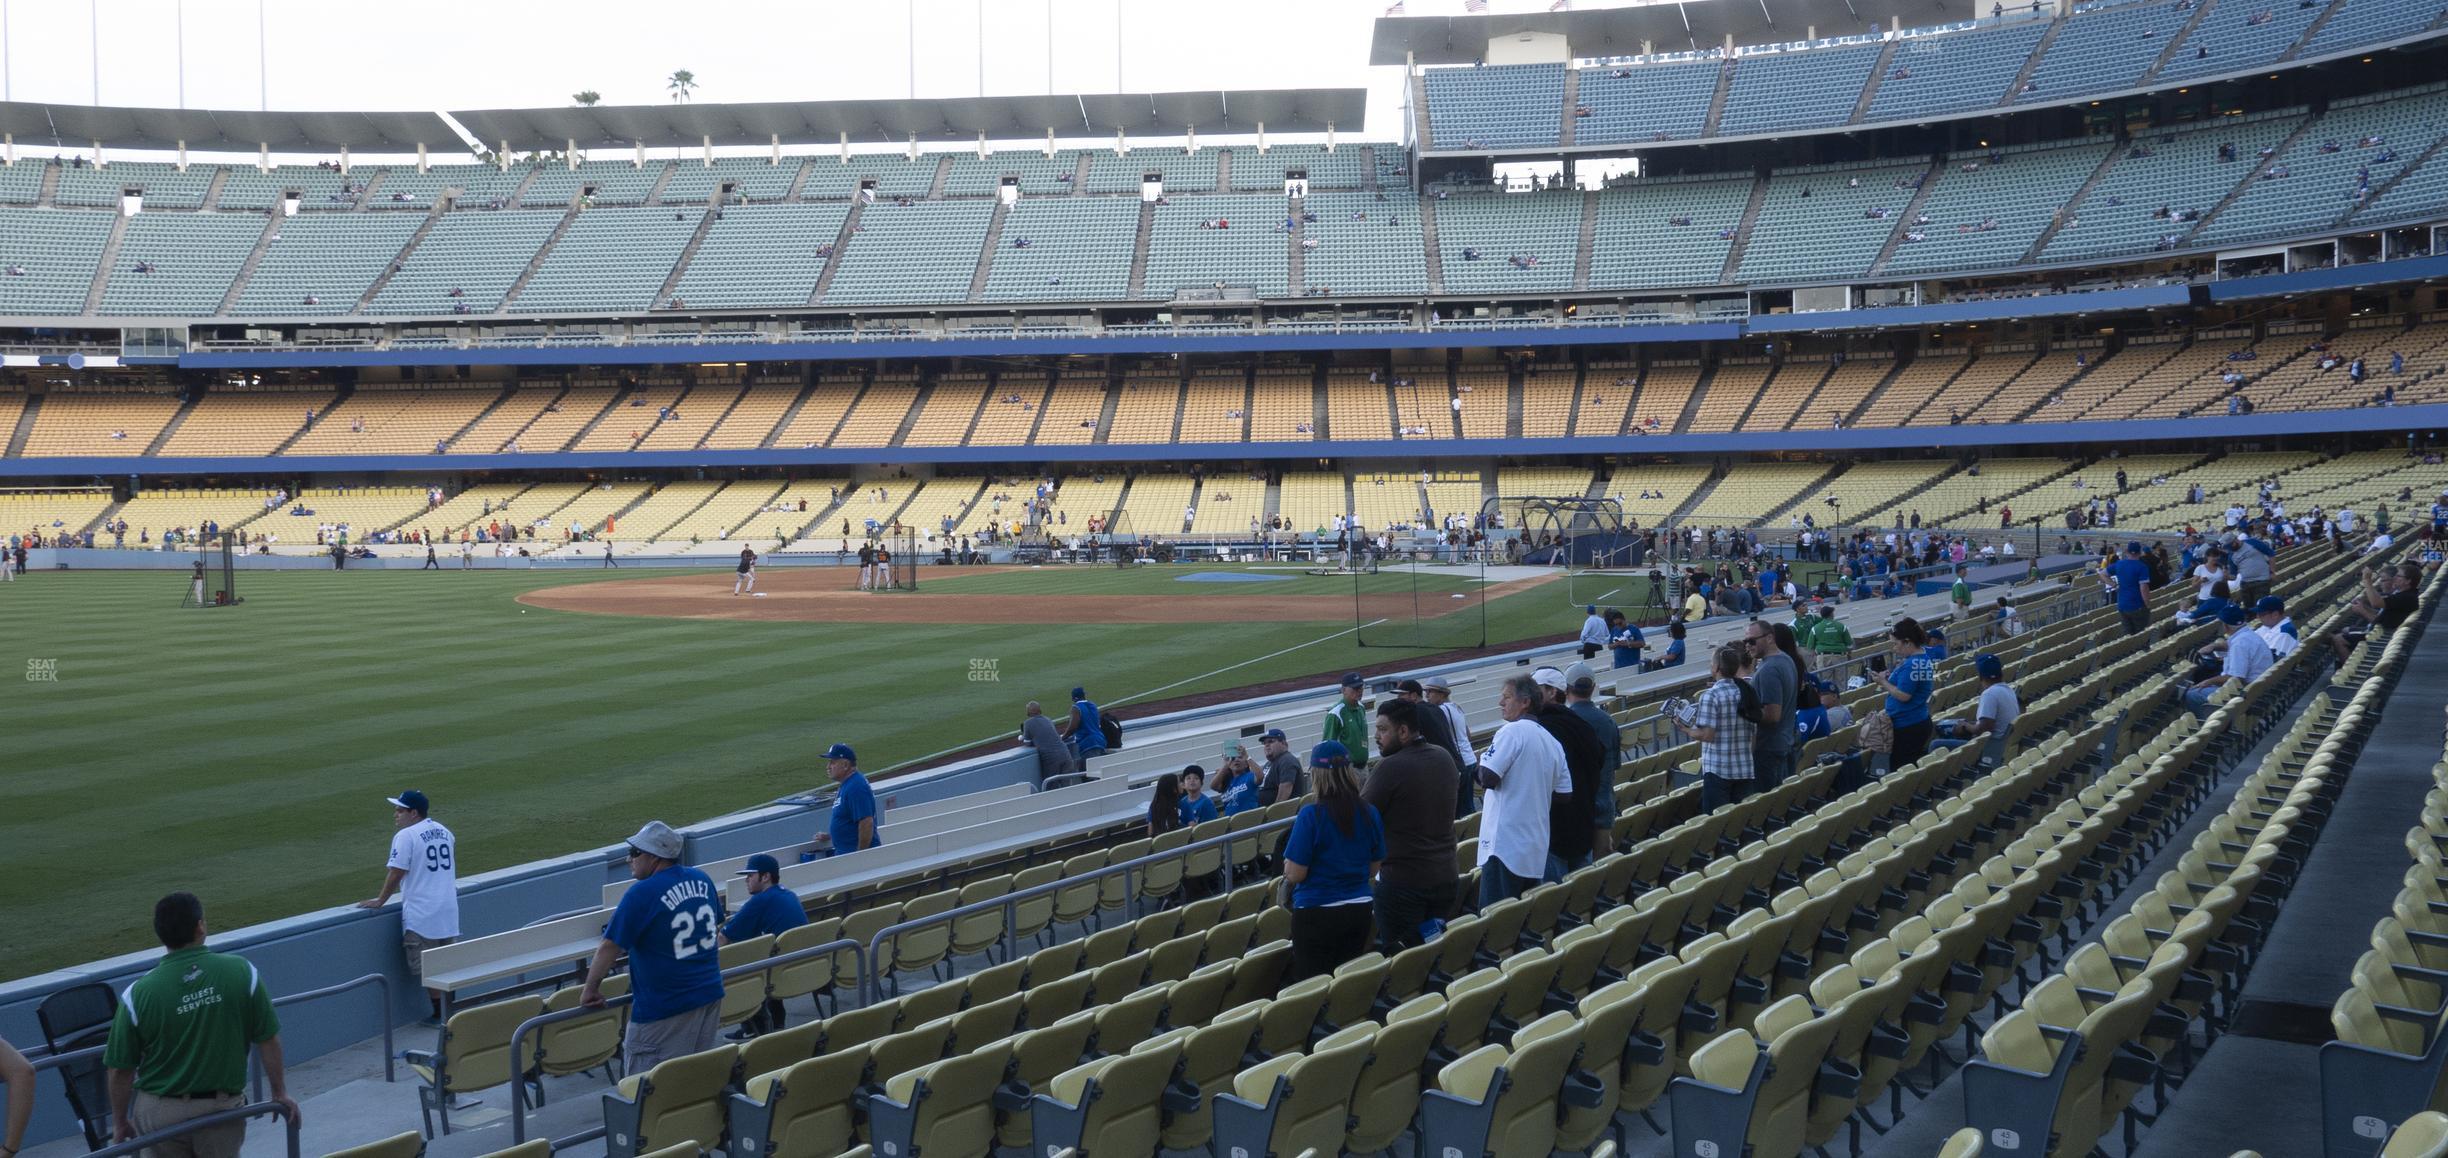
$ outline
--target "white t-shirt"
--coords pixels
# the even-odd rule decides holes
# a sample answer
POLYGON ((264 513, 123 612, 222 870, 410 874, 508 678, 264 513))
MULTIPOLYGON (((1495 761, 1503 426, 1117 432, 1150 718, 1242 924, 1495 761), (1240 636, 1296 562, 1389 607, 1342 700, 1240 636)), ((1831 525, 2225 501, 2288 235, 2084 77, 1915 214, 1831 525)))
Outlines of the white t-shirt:
POLYGON ((1479 833, 1478 864, 1498 859, 1513 875, 1535 879, 1544 876, 1549 844, 1549 811, 1552 796, 1570 796, 1572 788, 1566 757, 1561 745, 1536 721, 1527 717, 1506 723, 1496 733, 1481 763, 1503 780, 1502 788, 1486 791, 1479 833))
POLYGON ((2196 598, 2206 599, 2211 596, 2212 587, 2224 577, 2224 571, 2213 563, 2205 562, 2194 567, 2192 575, 2200 581, 2196 598))
POLYGON ((2299 640, 2294 636, 2287 634, 2281 626, 2259 625, 2252 629, 2269 647, 2273 657, 2282 659, 2291 654, 2300 646, 2299 640))
POLYGON ((1446 703, 1439 705, 1448 723, 1456 748, 1466 755, 1472 753, 1470 729, 1464 711, 1449 698, 1446 703))
POLYGON ((455 839, 448 829, 429 818, 395 832, 386 867, 403 871, 400 890, 404 928, 428 939, 456 938, 460 932, 455 880, 455 839))

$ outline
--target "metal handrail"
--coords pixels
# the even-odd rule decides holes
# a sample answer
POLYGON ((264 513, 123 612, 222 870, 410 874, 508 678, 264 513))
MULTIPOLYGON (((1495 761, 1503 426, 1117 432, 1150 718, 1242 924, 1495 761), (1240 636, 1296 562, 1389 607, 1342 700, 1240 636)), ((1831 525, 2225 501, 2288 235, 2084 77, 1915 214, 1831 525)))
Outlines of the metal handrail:
MULTIPOLYGON (((384 1042, 386 1083, 395 1080, 390 1013, 390 980, 386 974, 370 973, 348 981, 327 987, 274 998, 272 1003, 275 1008, 350 991, 371 984, 380 987, 383 995, 381 1032, 384 1042)), ((100 1056, 108 1045, 97 1045, 62 1053, 43 1052, 41 1047, 24 1051, 33 1068, 37 1072, 100 1056)), ((250 1069, 254 1074, 256 1092, 261 1093, 262 1076, 250 1051, 250 1069)))
MULTIPOLYGON (((319 989, 301 992, 274 1000, 275 1007, 338 995, 371 985, 380 990, 379 1021, 383 1043, 385 1083, 396 1082, 392 994, 391 981, 386 973, 370 973, 351 980, 319 989)), ((263 1101, 265 1077, 261 1066, 260 1055, 250 1053, 253 1093, 258 1101, 263 1101)))
MULTIPOLYGON (((724 982, 848 950, 855 954, 862 992, 871 971, 866 948, 853 939, 841 938, 723 970, 719 973, 724 982)), ((510 1055, 514 1064, 525 1055, 525 1043, 530 1034, 548 1025, 597 1015, 631 1005, 635 998, 634 992, 607 998, 601 1007, 579 1007, 540 1014, 518 1024, 510 1039, 510 1055)), ((517 1085, 525 1079, 523 1074, 513 1074, 513 1143, 524 1143, 527 1139, 526 1097, 517 1085)), ((590 1131, 551 1141, 555 1152, 602 1136, 604 1132, 600 1126, 590 1131)))
MULTIPOLYGON (((1004 949, 1008 960, 1015 949, 1016 907, 1021 903, 1115 875, 1124 875, 1126 892, 1136 895, 1129 878, 1139 870, 1163 862, 1187 858, 1190 854, 1289 829, 1295 822, 1290 817, 1265 822, 1219 836, 1188 842, 1178 847, 1103 866, 1095 870, 963 905, 942 912, 887 925, 872 936, 866 948, 866 962, 877 967, 862 972, 862 1003, 869 1003, 881 996, 875 985, 881 970, 881 946, 884 940, 996 909, 1004 912, 1004 949)), ((1225 889, 1233 888, 1232 865, 1229 855, 1224 857, 1225 889)))
POLYGON ((288 1158, 300 1158, 300 1122, 285 1104, 265 1101, 234 1107, 178 1123, 168 1128, 93 1151, 86 1158, 112 1158, 137 1154, 158 1143, 185 1136, 215 1126, 242 1121, 267 1114, 281 1118, 285 1125, 285 1141, 288 1158))

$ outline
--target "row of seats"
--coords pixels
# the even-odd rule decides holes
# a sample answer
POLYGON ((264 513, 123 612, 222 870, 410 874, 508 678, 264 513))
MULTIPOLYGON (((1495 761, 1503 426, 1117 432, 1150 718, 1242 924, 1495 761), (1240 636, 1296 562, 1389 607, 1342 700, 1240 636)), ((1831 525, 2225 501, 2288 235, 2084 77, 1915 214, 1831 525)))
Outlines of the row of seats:
MULTIPOLYGON (((2448 175, 2437 157, 2415 169, 2448 116, 2448 93, 2429 87, 2365 96, 2311 117, 2297 109, 2154 130, 2123 146, 2081 139, 1925 161, 1775 170, 1766 177, 1714 174, 1625 178, 1596 193, 1562 190, 1450 197, 1424 205, 1406 192, 1320 191, 1302 209, 1315 217, 1288 235, 1277 229, 1294 207, 1279 188, 1217 192, 1214 149, 1180 159, 1203 167, 1204 183, 1151 206, 1127 196, 1025 195, 1008 210, 993 253, 983 249, 997 205, 990 199, 726 203, 684 266, 706 208, 599 204, 573 216, 532 198, 519 209, 300 215, 269 223, 259 212, 142 211, 133 216, 95 309, 106 315, 214 316, 258 243, 262 258, 228 309, 237 316, 631 313, 682 306, 711 309, 965 302, 1082 301, 1126 298, 1146 213, 1143 298, 1228 287, 1275 299, 1314 292, 1417 294, 1427 266, 1424 215, 1433 212, 1445 292, 1498 293, 1671 288, 2009 268, 2026 257, 2071 262, 2317 234, 2348 219, 2375 224, 2419 214, 2448 175), (1755 193, 1761 209, 1734 268, 1725 268, 1755 193), (1303 251, 1302 285, 1288 277, 1292 249, 1303 251), (2204 223, 2170 214, 2208 214, 2233 192, 2235 200, 2204 223), (535 275, 505 306, 509 289, 533 263, 535 275), (2260 158, 2301 129, 2286 156, 2260 158)), ((0 310, 31 317, 83 313, 116 214, 82 207, 0 208, 1 263, 0 310)), ((1769 124, 1801 107, 1768 89, 1727 116, 1755 105, 1769 124)), ((1842 63, 1860 49, 1785 54, 1842 63)), ((899 195, 924 198, 932 177, 899 195)))
MULTIPOLYGON (((1555 1099, 1539 1092, 1534 1065, 1581 1037, 1567 1022, 1532 1022, 1551 992, 1591 992, 1612 955, 1628 965, 1662 921, 1655 901, 1621 910, 1653 919, 1584 928, 1605 899, 1627 900, 1633 878, 1676 864, 1698 867, 1726 834, 1805 799, 1802 786, 1711 819, 1692 815, 1693 789, 1641 799, 1617 825, 1627 852, 1528 897, 1455 922, 1438 941, 1392 959, 1364 956, 1335 975, 1284 988, 1288 912, 1265 905, 1268 884, 1253 885, 995 964, 990 951, 1005 939, 1002 914, 895 937, 878 961, 888 975, 934 968, 953 956, 988 954, 989 965, 972 975, 776 1034, 630 1076, 604 1100, 615 1147, 656 1148, 684 1136, 712 1146, 723 1129, 766 1146, 841 1148, 854 1130, 888 1153, 914 1139, 968 1138, 960 1147, 1096 1144, 1124 1152, 1250 1142, 1287 1153, 1318 1140, 1380 1150, 1408 1127, 1504 1139, 1555 1099), (1485 1076, 1512 1055, 1484 1050, 1509 1035, 1516 1081, 1485 1076), (1418 1076, 1432 1058, 1452 1058, 1426 1095, 1418 1076)), ((1141 875, 1133 897, 1124 878, 1083 878, 1083 888, 1016 913, 1015 936, 1165 898, 1182 881, 1263 852, 1256 838, 1219 859, 1141 875)), ((1014 877, 872 910, 792 936, 799 947, 870 937, 890 923, 1040 882, 1014 877)), ((819 956, 811 973, 769 986, 743 986, 742 1011, 775 992, 814 993, 808 978, 830 971, 819 956)), ((1064 868, 1066 875, 1161 849, 1140 841, 1064 868)), ((1728 891, 1676 888, 1694 920, 1728 891)), ((1899 800, 1928 784, 1910 775, 1886 782, 1882 799, 1899 800)), ((1962 753, 1926 767, 1930 777, 1977 754, 1962 753)), ((1719 872, 1689 871, 1681 879, 1714 884, 1719 872)), ((505 1013, 488 1023, 502 1034, 517 1021, 505 1013)), ((2031 719, 2044 725, 2055 708, 2036 705, 2031 719)), ((1176 846, 1204 832, 1159 838, 1176 846)), ((1706 985, 1716 971, 1691 970, 1706 985)), ((1630 1024, 1629 1008, 1607 1016, 1630 1024)))
MULTIPOLYGON (((2448 760, 2432 766, 2433 782, 2402 842, 2410 862, 2388 912, 2371 929, 2370 949, 2358 958, 2330 1013, 2335 1038, 2320 1048, 2321 1135, 2327 1152, 2338 1155, 2396 1154, 2396 1141, 2380 1146, 2384 1131, 2448 1138, 2447 1101, 2439 1094, 2448 1068, 2448 1034, 2442 1034, 2444 952, 2442 910, 2448 908, 2448 894, 2443 894, 2443 837, 2448 825, 2448 760)), ((2410 658, 2413 643, 2436 608, 2441 583, 2436 576, 2423 587, 2419 612, 2386 640, 2368 639, 2347 667, 2362 686, 2342 711, 2366 717, 2377 710, 2361 691, 2392 682, 2410 658)), ((2338 780, 2352 770, 2356 735, 2348 734, 2337 748, 2322 743, 2303 764, 2302 776, 2338 780)))
MULTIPOLYGON (((2123 1119, 2126 1152, 2192 1069, 2191 1025, 2200 1020, 2210 1042, 2239 1002, 2244 978, 2260 954, 2272 914, 2294 881, 2421 626, 2418 621, 2384 639, 2367 640, 2339 671, 2333 695, 2316 699, 2239 787, 2232 803, 2131 906, 2022 995, 2017 1008, 1995 1019, 1965 1072, 1965 1109, 1971 1124, 1992 1138, 2049 1138, 2052 1152, 2082 1152, 2123 1119), (2146 1116, 2138 1103, 2148 1090, 2156 1109, 2146 1116)), ((2075 828, 2066 839, 2085 854, 2079 864, 2124 885, 2166 839, 2173 819, 2144 788, 2154 770, 2120 787, 2114 800, 2129 802, 2112 828, 2094 834, 2075 828)), ((2239 695, 2226 693, 2210 720, 2233 723, 2253 700, 2283 702, 2291 687, 2306 685, 2328 660, 2327 636, 2344 625, 2344 611, 2333 611, 2304 636, 2305 644, 2239 695)), ((2330 1153, 2376 1153, 2385 1130, 2420 1106, 2399 1106, 2393 1118, 2351 1122, 2331 1111, 2326 1132, 2330 1153)), ((2348 1043, 2370 1039, 2381 1022, 2366 998, 2351 990, 2335 1020, 2348 1043)), ((2435 600, 2440 576, 2434 574, 2426 604, 2435 600)), ((2324 1048, 2324 1061, 2353 1047, 2324 1048)))
POLYGON ((1486 65, 1422 69, 1430 147, 1441 150, 1502 150, 1558 145, 1569 117, 1574 145, 1634 144, 1827 128, 1850 123, 1867 93, 1860 123, 1909 122, 2014 103, 2057 102, 2078 96, 2247 71, 2276 62, 2303 40, 2298 62, 2403 39, 2431 26, 2438 13, 2410 0, 2357 0, 2352 4, 2261 7, 2234 3, 2206 12, 2179 45, 2168 43, 2194 19, 2196 5, 2165 2, 2095 6, 2056 18, 2013 5, 1997 17, 1961 26, 1904 30, 1889 36, 1745 47, 1728 61, 1722 52, 1681 53, 1580 67, 1573 86, 1577 108, 1562 108, 1567 76, 1561 65, 1486 65), (1718 125, 1704 123, 1719 85, 1727 94, 1718 125))

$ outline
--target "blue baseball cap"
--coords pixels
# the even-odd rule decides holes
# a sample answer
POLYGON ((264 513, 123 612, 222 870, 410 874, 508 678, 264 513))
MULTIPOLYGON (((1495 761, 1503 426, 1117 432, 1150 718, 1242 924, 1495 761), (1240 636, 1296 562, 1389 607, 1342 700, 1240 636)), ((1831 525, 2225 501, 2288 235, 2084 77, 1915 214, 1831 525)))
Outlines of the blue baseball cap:
POLYGON ((1313 767, 1324 767, 1335 761, 1349 762, 1349 752, 1345 745, 1336 741, 1324 741, 1314 747, 1309 761, 1313 767))
POLYGON ((1269 728, 1259 736, 1260 742, 1275 741, 1281 741, 1288 742, 1288 738, 1285 732, 1279 728, 1269 728))
POLYGON ((751 876, 759 874, 772 874, 778 878, 780 865, 773 856, 766 854, 758 854, 748 857, 743 868, 734 875, 743 876, 751 876))
POLYGON ((847 744, 836 742, 824 754, 824 759, 842 759, 856 762, 856 757, 853 748, 847 744))
POLYGON ((2144 549, 2143 544, 2139 541, 2129 541, 2126 545, 2125 549, 2126 553, 2140 555, 2144 549))
POLYGON ((1975 664, 1977 674, 1982 678, 1992 680, 2001 680, 2003 675, 2002 661, 1996 655, 1984 653, 1976 657, 1975 664))
POLYGON ((396 807, 411 809, 422 815, 430 815, 430 804, 427 796, 419 790, 410 789, 402 791, 398 796, 387 799, 396 807))
POLYGON ((2282 598, 2274 595, 2265 595, 2258 600, 2253 608, 2254 614, 2266 614, 2274 612, 2283 612, 2285 606, 2282 598))
POLYGON ((2244 624, 2250 616, 2243 608, 2231 605, 2221 609, 2219 613, 2219 619, 2224 624, 2232 626, 2244 624))
POLYGON ((1339 683, 1343 687, 1352 688, 1365 687, 1364 679, 1356 672, 1346 672, 1339 683))

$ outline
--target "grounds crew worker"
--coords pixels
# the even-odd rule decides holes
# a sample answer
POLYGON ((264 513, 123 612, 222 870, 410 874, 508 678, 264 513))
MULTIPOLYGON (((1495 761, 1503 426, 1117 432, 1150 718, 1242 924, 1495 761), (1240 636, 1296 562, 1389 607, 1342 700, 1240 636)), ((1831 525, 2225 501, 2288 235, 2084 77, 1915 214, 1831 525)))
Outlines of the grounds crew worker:
POLYGON ((1819 609, 1819 618, 1812 626, 1807 638, 1809 649, 1815 654, 1818 666, 1823 669, 1834 666, 1848 657, 1854 643, 1849 630, 1836 616, 1836 608, 1830 604, 1822 604, 1819 609))
POLYGON ((1363 678, 1357 672, 1344 674, 1340 683, 1340 698, 1324 715, 1321 740, 1343 744, 1354 769, 1365 770, 1368 764, 1369 745, 1372 735, 1369 715, 1360 705, 1365 686, 1363 678))
MULTIPOLYGON (((207 951, 203 905, 192 893, 175 892, 156 903, 153 928, 168 952, 161 962, 125 990, 110 1027, 103 1060, 108 1070, 115 1141, 123 1142, 246 1103, 249 1045, 258 1046, 272 1100, 286 1108, 292 1122, 299 1121, 299 1105, 287 1094, 278 1017, 256 967, 241 957, 207 951)), ((199 1158, 238 1158, 247 1126, 241 1121, 206 1128, 148 1152, 156 1154, 191 1154, 199 1158)))

